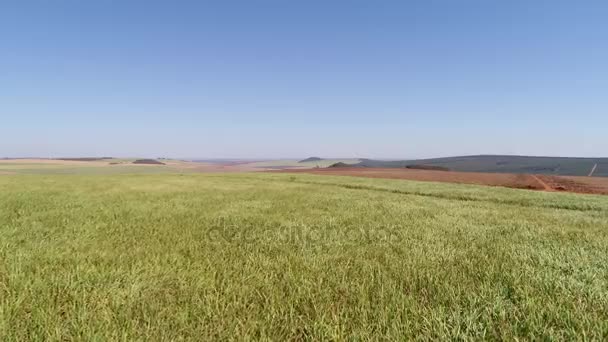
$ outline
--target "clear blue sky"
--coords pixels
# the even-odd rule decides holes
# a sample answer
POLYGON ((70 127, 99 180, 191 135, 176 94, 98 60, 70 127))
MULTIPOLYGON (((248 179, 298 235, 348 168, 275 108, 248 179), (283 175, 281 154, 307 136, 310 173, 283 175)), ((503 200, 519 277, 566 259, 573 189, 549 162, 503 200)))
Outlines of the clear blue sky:
POLYGON ((323 156, 395 158, 427 157, 468 154, 516 154, 584 156, 608 156, 608 1, 491 1, 485 0, 355 1, 278 1, 213 1, 11 0, 0 3, 0 156, 98 156, 245 157, 249 158, 323 156))

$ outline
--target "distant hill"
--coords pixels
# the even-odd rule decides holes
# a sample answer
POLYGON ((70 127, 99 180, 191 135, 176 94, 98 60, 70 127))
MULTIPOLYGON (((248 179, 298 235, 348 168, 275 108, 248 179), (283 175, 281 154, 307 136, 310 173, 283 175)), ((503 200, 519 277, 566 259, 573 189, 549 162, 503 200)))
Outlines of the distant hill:
POLYGON ((159 165, 166 165, 166 164, 157 160, 153 159, 141 159, 131 162, 134 164, 142 164, 159 165))
POLYGON ((349 167, 353 167, 353 165, 351 164, 347 164, 343 162, 338 162, 333 164, 327 167, 332 168, 336 168, 349 167))
POLYGON ((399 168, 411 167, 417 165, 421 165, 445 168, 453 171, 474 172, 503 173, 538 174, 558 175, 587 176, 596 165, 593 176, 601 176, 608 177, 608 158, 579 158, 557 157, 514 156, 502 155, 479 155, 475 156, 464 156, 426 159, 389 161, 366 159, 353 166, 368 167, 399 168))
POLYGON ((307 158, 303 160, 298 161, 298 163, 303 163, 310 162, 321 161, 324 159, 317 157, 311 157, 307 158))

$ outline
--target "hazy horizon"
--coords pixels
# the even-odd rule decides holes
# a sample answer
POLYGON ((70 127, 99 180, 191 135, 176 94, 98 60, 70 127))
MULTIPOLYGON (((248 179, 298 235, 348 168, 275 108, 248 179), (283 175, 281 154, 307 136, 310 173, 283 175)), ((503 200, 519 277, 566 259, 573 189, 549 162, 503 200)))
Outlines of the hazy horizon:
POLYGON ((47 159, 80 158, 111 158, 122 159, 143 158, 160 159, 183 160, 200 162, 209 161, 261 161, 284 160, 301 160, 312 157, 316 157, 327 160, 352 159, 364 159, 383 160, 387 161, 437 159, 439 158, 460 157, 491 156, 526 157, 543 158, 561 158, 584 159, 608 159, 606 156, 579 156, 557 155, 532 155, 510 154, 479 154, 457 155, 445 155, 422 157, 359 157, 337 156, 323 156, 315 155, 303 156, 263 157, 252 158, 248 157, 195 157, 173 156, 137 155, 119 155, 115 156, 114 155, 73 155, 41 156, 37 155, 23 156, 0 156, 0 159, 47 159))
POLYGON ((85 156, 264 159, 319 157, 408 159, 487 154, 586 157, 607 157, 608 100, 607 35, 608 3, 561 1, 544 2, 416 1, 409 2, 319 1, 295 2, 261 1, 204 3, 200 2, 76 1, 61 0, 44 2, 21 2, 0 5, 0 72, 3 86, 0 92, 0 157, 81 157, 85 156))

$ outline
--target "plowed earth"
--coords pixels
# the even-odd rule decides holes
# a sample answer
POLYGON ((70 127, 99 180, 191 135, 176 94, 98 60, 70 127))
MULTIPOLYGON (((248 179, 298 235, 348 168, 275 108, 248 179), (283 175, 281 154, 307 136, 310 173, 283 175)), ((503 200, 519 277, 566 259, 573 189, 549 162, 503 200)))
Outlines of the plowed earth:
POLYGON ((324 175, 337 175, 375 178, 402 179, 420 181, 442 182, 483 185, 546 191, 559 191, 595 194, 608 194, 608 177, 577 177, 522 174, 492 173, 441 171, 389 168, 371 168, 347 167, 345 168, 303 169, 295 169, 276 171, 274 172, 305 173, 324 175))

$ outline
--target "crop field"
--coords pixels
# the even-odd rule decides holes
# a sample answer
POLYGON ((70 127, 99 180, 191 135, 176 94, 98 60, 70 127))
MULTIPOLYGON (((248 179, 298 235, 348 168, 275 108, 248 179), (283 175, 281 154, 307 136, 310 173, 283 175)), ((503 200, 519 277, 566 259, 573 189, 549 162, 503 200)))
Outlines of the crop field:
POLYGON ((254 168, 246 165, 228 165, 198 162, 191 162, 176 160, 163 160, 164 165, 137 164, 132 163, 137 159, 113 159, 88 161, 76 160, 38 159, 11 159, 7 160, 0 160, 0 175, 13 174, 70 174, 74 175, 85 174, 97 175, 110 174, 131 174, 154 173, 185 173, 208 172, 240 172, 254 170, 254 168))
POLYGON ((154 165, 141 165, 131 164, 131 160, 117 159, 110 160, 88 161, 57 160, 41 159, 16 159, 14 160, 0 160, 0 175, 15 174, 68 174, 72 175, 93 174, 112 174, 155 173, 160 173, 175 172, 179 169, 172 167, 165 167, 154 165))
POLYGON ((608 339, 608 197, 455 184, 285 173, 41 174, 0 174, 0 340, 187 340, 264 339, 279 340, 426 339, 608 339))
POLYGON ((360 159, 326 159, 315 161, 300 162, 294 159, 256 161, 238 160, 209 160, 191 161, 162 159, 162 164, 143 164, 137 163, 137 158, 126 159, 122 158, 79 158, 47 159, 33 158, 31 159, 0 159, 0 174, 122 174, 145 173, 170 173, 247 172, 282 169, 293 169, 324 168, 336 163, 352 164, 359 163, 360 159))
POLYGON ((292 173, 305 173, 321 175, 336 175, 362 177, 394 179, 401 179, 421 181, 455 183, 497 186, 521 189, 583 193, 594 194, 608 194, 608 177, 588 177, 560 176, 525 174, 465 172, 426 170, 401 168, 351 167, 333 167, 320 169, 286 169, 277 171, 292 173))

